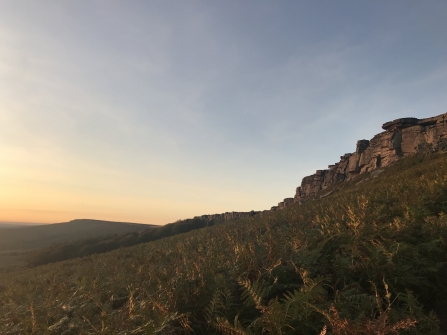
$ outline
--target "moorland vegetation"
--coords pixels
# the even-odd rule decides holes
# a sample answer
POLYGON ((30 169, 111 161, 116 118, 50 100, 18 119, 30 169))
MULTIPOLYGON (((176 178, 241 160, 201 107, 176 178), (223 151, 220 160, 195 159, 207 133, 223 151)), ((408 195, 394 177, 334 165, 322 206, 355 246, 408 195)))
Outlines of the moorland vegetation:
POLYGON ((13 228, 2 228, 0 232, 0 271, 10 270, 10 268, 19 267, 25 265, 27 259, 30 259, 30 253, 32 254, 39 250, 54 244, 68 244, 73 241, 89 239, 101 239, 105 236, 116 235, 123 235, 147 230, 157 226, 142 224, 85 219, 79 219, 55 224, 31 225, 13 228))
POLYGON ((440 334, 445 331, 447 279, 447 157, 444 152, 427 155, 415 155, 398 161, 373 179, 368 172, 341 184, 329 197, 310 199, 302 205, 295 204, 282 210, 224 223, 99 255, 94 255, 7 273, 0 274, 0 333, 5 335, 24 334, 305 334, 367 335, 380 334, 440 334))
POLYGON ((54 243, 45 247, 32 250, 27 254, 26 261, 27 266, 31 267, 60 261, 74 258, 81 257, 108 252, 119 248, 132 246, 153 241, 213 225, 215 222, 211 221, 207 221, 199 217, 191 219, 181 220, 161 226, 154 226, 137 232, 133 232, 125 234, 110 234, 98 237, 87 239, 80 239, 64 243, 54 243))

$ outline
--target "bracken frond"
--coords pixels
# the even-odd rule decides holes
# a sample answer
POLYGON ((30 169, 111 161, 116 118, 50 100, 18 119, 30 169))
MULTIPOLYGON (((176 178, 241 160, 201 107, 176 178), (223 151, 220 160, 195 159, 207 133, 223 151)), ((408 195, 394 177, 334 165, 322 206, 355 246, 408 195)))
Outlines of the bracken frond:
POLYGON ((262 304, 262 300, 264 296, 266 291, 266 287, 264 283, 253 282, 252 284, 249 280, 238 279, 238 283, 242 286, 243 290, 242 298, 245 305, 248 306, 253 306, 258 309, 261 310, 265 308, 262 304))

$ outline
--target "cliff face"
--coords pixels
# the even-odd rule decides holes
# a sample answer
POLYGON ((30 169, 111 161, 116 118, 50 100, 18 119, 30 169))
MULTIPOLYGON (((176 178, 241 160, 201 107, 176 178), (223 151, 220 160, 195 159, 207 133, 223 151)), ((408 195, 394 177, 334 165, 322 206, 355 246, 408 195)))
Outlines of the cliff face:
POLYGON ((312 196, 321 191, 337 183, 350 179, 359 174, 385 167, 399 159, 415 153, 434 151, 441 149, 447 149, 447 112, 438 116, 424 119, 410 118, 402 118, 383 124, 384 131, 376 135, 370 140, 361 140, 357 142, 356 152, 346 154, 340 157, 340 161, 334 165, 330 165, 327 170, 317 170, 315 174, 303 178, 301 185, 296 190, 294 202, 300 202, 307 197, 312 196))
MULTIPOLYGON (((317 170, 315 174, 303 178, 301 186, 297 187, 295 197, 285 199, 276 206, 271 207, 270 211, 280 210, 296 202, 302 203, 305 198, 315 195, 319 192, 333 185, 350 179, 362 173, 386 167, 401 158, 414 154, 447 149, 447 113, 424 119, 410 118, 403 118, 385 123, 382 127, 384 131, 376 135, 370 140, 358 140, 355 153, 348 153, 340 157, 340 161, 323 170, 317 170)), ((251 216, 269 211, 258 212, 253 211, 249 212, 229 212, 221 214, 203 215, 198 217, 207 221, 224 221, 251 216)))

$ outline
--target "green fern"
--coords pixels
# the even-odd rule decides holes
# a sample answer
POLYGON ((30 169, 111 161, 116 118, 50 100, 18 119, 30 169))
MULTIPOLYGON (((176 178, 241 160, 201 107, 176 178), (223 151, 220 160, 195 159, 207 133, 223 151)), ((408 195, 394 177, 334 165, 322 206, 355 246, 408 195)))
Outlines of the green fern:
POLYGON ((264 297, 266 292, 266 284, 264 283, 255 282, 251 283, 249 280, 239 279, 238 282, 240 286, 242 286, 243 291, 242 295, 242 299, 245 306, 251 307, 252 306, 259 310, 265 309, 265 307, 262 303, 264 297))
POLYGON ((213 296, 208 306, 205 308, 204 313, 206 321, 209 323, 216 317, 216 315, 220 316, 221 315, 221 311, 225 309, 225 307, 222 301, 222 295, 221 291, 216 291, 213 295, 213 296))

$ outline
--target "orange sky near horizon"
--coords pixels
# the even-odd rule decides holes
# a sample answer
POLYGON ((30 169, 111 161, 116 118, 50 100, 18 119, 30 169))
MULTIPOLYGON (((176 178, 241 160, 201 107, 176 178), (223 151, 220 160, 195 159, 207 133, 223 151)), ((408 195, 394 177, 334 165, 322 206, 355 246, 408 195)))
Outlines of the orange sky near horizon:
POLYGON ((250 210, 253 200, 266 201, 262 197, 237 190, 228 189, 218 192, 208 185, 177 180, 168 176, 163 177, 159 174, 157 178, 141 175, 133 175, 118 169, 98 167, 72 160, 66 154, 63 159, 47 152, 32 152, 4 146, 0 148, 0 178, 3 182, 0 191, 0 221, 9 222, 54 223, 65 222, 75 219, 92 219, 150 224, 165 224, 181 219, 191 218, 198 215, 220 213, 222 207, 232 210, 250 210), (213 195, 206 199, 203 194, 213 195), (233 205, 236 200, 238 205, 233 205))
MULTIPOLYGON (((191 218, 197 215, 219 213, 219 207, 210 203, 201 205, 193 201, 178 201, 174 199, 145 197, 137 194, 126 194, 122 192, 123 186, 116 184, 116 193, 109 189, 107 193, 102 190, 92 190, 88 193, 69 189, 64 185, 50 185, 28 180, 22 183, 21 177, 6 183, 0 192, 0 221, 9 222, 56 223, 69 221, 75 219, 92 219, 153 224, 165 224, 181 219, 191 218)), ((218 204, 227 202, 226 197, 233 200, 241 195, 234 192, 220 194, 218 204)), ((244 201, 243 194, 240 202, 241 206, 250 206, 249 201, 244 201)))

